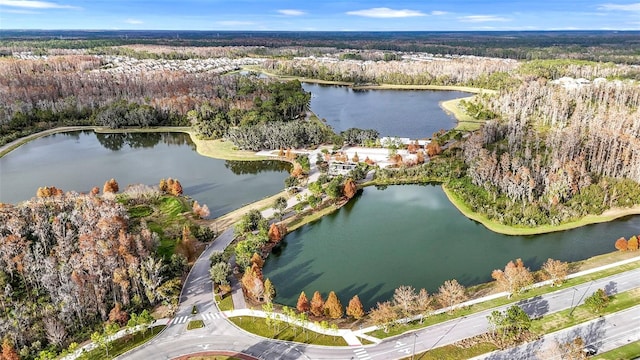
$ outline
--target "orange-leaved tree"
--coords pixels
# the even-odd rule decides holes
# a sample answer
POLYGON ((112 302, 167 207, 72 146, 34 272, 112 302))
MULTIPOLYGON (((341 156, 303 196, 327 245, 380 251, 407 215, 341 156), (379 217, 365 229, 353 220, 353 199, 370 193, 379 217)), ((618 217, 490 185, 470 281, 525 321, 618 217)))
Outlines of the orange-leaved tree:
POLYGON ((527 267, 525 267, 521 259, 519 257, 515 262, 511 261, 506 265, 504 271, 499 269, 494 270, 491 275, 497 282, 499 287, 504 291, 509 292, 509 299, 513 293, 522 291, 527 286, 533 283, 533 276, 527 267))
POLYGON ((559 260, 555 260, 550 258, 543 264, 542 268, 545 278, 552 281, 552 286, 559 286, 564 282, 566 277, 568 273, 569 266, 567 262, 563 262, 559 260))
POLYGON ((256 264, 259 268, 262 268, 264 265, 264 261, 260 255, 254 252, 250 260, 250 261, 252 264, 256 264))
POLYGON ((261 278, 261 274, 258 274, 255 270, 255 264, 251 267, 247 267, 241 280, 242 285, 245 290, 249 296, 256 300, 261 300, 264 293, 264 284, 261 278))
POLYGON ((352 178, 349 178, 345 181, 343 189, 344 196, 348 199, 350 199, 354 197, 357 191, 357 187, 355 183, 352 178))
POLYGON ((14 348, 12 343, 11 342, 7 336, 3 341, 2 346, 1 359, 6 360, 19 360, 20 358, 18 354, 14 348))
POLYGON ((346 310, 346 315, 351 316, 356 319, 359 319, 363 317, 365 313, 363 309, 363 306, 358 296, 359 295, 354 295, 351 300, 350 300, 346 310))
POLYGON ((324 305, 324 310, 326 315, 333 319, 337 319, 342 317, 344 313, 342 305, 334 291, 331 291, 328 296, 327 300, 324 305))
POLYGON ((322 316, 324 313, 324 301, 319 291, 315 291, 310 304, 310 311, 313 315, 318 316, 322 316))
POLYGON ((310 305, 306 295, 304 291, 303 290, 300 294, 298 299, 296 308, 299 312, 304 313, 308 312, 310 309, 310 305))
POLYGON ((106 181, 103 187, 103 193, 117 193, 119 190, 119 186, 115 179, 114 180, 113 178, 107 181, 106 181))
POLYGON ((274 243, 276 243, 280 242, 286 233, 287 230, 285 225, 284 224, 280 224, 272 223, 270 226, 268 233, 269 240, 274 243))
POLYGON ((620 238, 615 241, 615 248, 619 250, 620 251, 626 251, 628 248, 628 244, 627 240, 623 237, 620 238))

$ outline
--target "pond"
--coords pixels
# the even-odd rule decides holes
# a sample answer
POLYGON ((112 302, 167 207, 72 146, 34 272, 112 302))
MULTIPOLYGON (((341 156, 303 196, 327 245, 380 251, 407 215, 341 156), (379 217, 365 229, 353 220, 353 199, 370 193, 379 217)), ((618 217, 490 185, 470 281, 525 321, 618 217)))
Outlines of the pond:
POLYGON ((351 88, 342 86, 331 86, 307 83, 303 83, 303 88, 307 91, 312 93, 310 108, 317 116, 326 121, 337 133, 352 128, 375 129, 383 136, 392 136, 413 138, 430 138, 433 133, 442 129, 447 130, 456 127, 456 118, 451 114, 447 114, 438 104, 443 101, 470 96, 471 94, 457 91, 405 90, 355 90, 351 88))
POLYGON ((264 276, 271 279, 277 290, 276 301, 294 307, 301 290, 305 290, 308 298, 317 290, 326 298, 329 291, 336 291, 344 307, 353 295, 358 294, 366 309, 373 307, 377 301, 389 300, 398 286, 407 285, 435 292, 444 281, 454 278, 466 286, 489 281, 492 269, 502 268, 510 260, 522 258, 526 266, 537 270, 547 258, 574 261, 609 252, 614 251, 614 241, 621 236, 629 237, 640 232, 640 217, 631 217, 607 223, 591 225, 572 230, 535 236, 506 236, 489 231, 482 225, 466 218, 450 203, 440 186, 405 185, 388 187, 384 190, 368 187, 359 195, 338 211, 287 235, 279 249, 269 256, 264 267, 264 276))
POLYGON ((279 192, 284 188, 284 180, 288 175, 289 164, 278 161, 265 161, 245 162, 214 159, 198 154, 188 135, 181 133, 120 133, 98 134, 91 132, 71 132, 52 135, 37 139, 21 146, 0 159, 0 202, 14 203, 35 197, 37 188, 43 186, 55 186, 64 190, 87 192, 94 186, 101 187, 107 179, 115 178, 123 190, 127 185, 140 183, 154 185, 162 178, 176 178, 181 182, 185 194, 210 207, 212 219, 247 204, 279 192))

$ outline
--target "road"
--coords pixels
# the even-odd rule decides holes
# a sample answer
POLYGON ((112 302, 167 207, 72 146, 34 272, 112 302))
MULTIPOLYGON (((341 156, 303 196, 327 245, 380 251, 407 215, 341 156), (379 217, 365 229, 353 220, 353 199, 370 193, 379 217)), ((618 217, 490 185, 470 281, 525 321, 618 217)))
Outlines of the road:
MULTIPOLYGON (((209 257, 213 251, 223 251, 234 238, 233 227, 224 232, 206 249, 193 266, 185 282, 176 314, 165 330, 149 343, 122 356, 123 359, 168 359, 191 353, 219 350, 242 352, 260 359, 356 359, 360 360, 381 359, 396 359, 409 356, 414 352, 418 353, 449 344, 487 332, 488 326, 487 316, 494 310, 505 310, 507 306, 492 309, 442 323, 388 340, 375 345, 342 347, 325 347, 278 341, 253 335, 241 330, 225 319, 213 300, 212 291, 212 284, 209 278, 209 257), (206 326, 201 329, 186 331, 188 320, 202 319, 206 326), (194 304, 198 309, 198 315, 191 314, 194 304)), ((523 301, 518 303, 532 318, 574 307, 583 303, 584 299, 600 288, 604 288, 608 295, 640 287, 640 269, 637 269, 523 301)), ((312 161, 311 175, 317 177, 316 162, 312 161)), ((294 198, 289 200, 289 206, 298 201, 294 198)), ((271 215, 268 210, 262 213, 265 217, 271 215)))
POLYGON ((640 332, 637 327, 640 322, 640 305, 635 307, 593 320, 583 324, 547 335, 539 340, 518 347, 481 356, 473 359, 502 360, 520 359, 525 360, 546 360, 561 359, 560 354, 554 351, 558 343, 567 343, 580 336, 586 345, 591 345, 600 353, 608 351, 632 342, 640 340, 640 332))
MULTIPOLYGON (((323 347, 289 343, 262 338, 242 331, 222 317, 212 299, 211 286, 208 275, 208 258, 211 251, 223 249, 227 241, 231 241, 233 235, 230 231, 224 233, 205 251, 188 276, 181 298, 181 304, 175 318, 163 332, 148 344, 126 354, 122 358, 129 359, 172 358, 180 355, 202 351, 225 350, 241 352, 263 359, 358 359, 362 360, 375 359, 395 359, 410 355, 413 351, 417 353, 448 344, 486 332, 488 328, 487 316, 493 309, 481 312, 439 324, 373 345, 345 347, 323 347), (186 323, 191 319, 204 319, 206 326, 202 329, 186 331, 186 323), (192 305, 197 305, 200 314, 191 315, 192 305)), ((580 304, 598 288, 604 288, 609 295, 640 287, 640 268, 521 302, 519 304, 530 316, 536 317, 576 306, 580 304)), ((497 309, 503 310, 506 306, 497 309)))

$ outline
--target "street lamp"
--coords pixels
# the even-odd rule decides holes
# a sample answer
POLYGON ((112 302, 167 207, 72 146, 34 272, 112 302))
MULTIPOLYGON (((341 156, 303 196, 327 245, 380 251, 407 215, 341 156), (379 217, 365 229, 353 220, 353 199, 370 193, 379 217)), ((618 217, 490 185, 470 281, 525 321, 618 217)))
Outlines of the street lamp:
POLYGON ((412 354, 412 360, 416 359, 415 358, 415 352, 416 340, 418 336, 417 333, 412 334, 414 335, 413 349, 412 354))
POLYGON ((575 308, 574 305, 574 301, 575 295, 578 290, 574 287, 571 288, 575 291, 572 294, 571 310, 569 314, 569 316, 572 316, 572 314, 575 308))

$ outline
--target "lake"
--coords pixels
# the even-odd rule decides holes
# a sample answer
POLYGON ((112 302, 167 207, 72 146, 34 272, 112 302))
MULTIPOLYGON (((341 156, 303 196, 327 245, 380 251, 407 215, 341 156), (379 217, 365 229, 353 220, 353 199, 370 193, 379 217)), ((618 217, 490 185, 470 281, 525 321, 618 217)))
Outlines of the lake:
POLYGON ((628 237, 640 231, 640 217, 636 216, 601 224, 596 224, 561 232, 532 236, 510 236, 498 234, 488 230, 482 225, 463 216, 449 201, 440 186, 405 185, 388 187, 384 190, 368 187, 359 195, 338 211, 287 235, 280 248, 268 257, 264 269, 264 276, 271 279, 277 290, 276 302, 295 307, 299 293, 304 289, 309 299, 316 289, 326 297, 329 291, 335 290, 345 307, 353 295, 358 294, 367 310, 378 301, 389 300, 398 286, 407 285, 435 292, 444 281, 454 278, 466 286, 489 281, 491 270, 504 267, 509 260, 522 258, 526 266, 536 270, 549 258, 574 261, 613 251, 615 240, 622 236, 628 237))
POLYGON ((375 129, 383 136, 392 136, 413 138, 430 138, 433 133, 442 129, 448 130, 455 127, 457 122, 453 114, 448 114, 439 106, 439 102, 473 95, 465 92, 455 91, 408 90, 356 90, 343 86, 331 86, 307 83, 303 83, 303 88, 307 91, 312 93, 310 108, 319 118, 324 119, 337 133, 352 128, 375 129))
POLYGON ((187 133, 120 133, 98 134, 91 132, 71 132, 51 135, 34 140, 21 146, 0 159, 0 202, 14 203, 35 197, 37 188, 43 186, 55 186, 64 190, 87 192, 94 186, 102 187, 106 179, 115 178, 123 190, 127 185, 140 183, 152 185, 158 184, 161 178, 176 178, 181 182, 185 194, 210 207, 212 219, 252 202, 280 192, 284 187, 284 180, 288 175, 289 164, 278 161, 258 161, 252 162, 228 161, 210 158, 198 154, 187 133))

